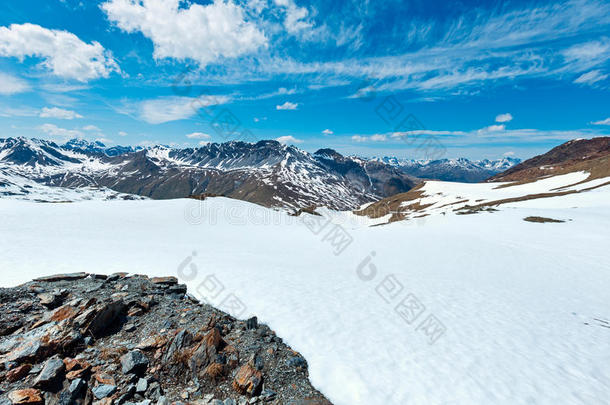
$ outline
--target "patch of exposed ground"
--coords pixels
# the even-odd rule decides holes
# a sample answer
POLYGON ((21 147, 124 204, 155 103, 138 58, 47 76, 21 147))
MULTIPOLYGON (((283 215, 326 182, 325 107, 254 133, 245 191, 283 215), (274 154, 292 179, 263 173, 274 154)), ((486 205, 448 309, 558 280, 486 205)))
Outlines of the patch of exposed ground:
POLYGON ((563 223, 566 221, 561 220, 557 220, 555 219, 537 216, 529 216, 525 218, 524 217, 524 221, 538 223, 563 223))

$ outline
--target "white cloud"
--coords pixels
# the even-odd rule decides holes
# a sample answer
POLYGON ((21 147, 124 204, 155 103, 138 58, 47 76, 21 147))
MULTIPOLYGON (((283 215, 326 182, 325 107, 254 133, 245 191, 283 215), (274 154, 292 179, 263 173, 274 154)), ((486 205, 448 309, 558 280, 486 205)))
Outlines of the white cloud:
POLYGON ((129 134, 123 131, 119 131, 118 134, 119 136, 124 137, 128 135, 129 134))
POLYGON ((603 120, 592 122, 591 123, 591 124, 596 125, 610 125, 610 118, 608 118, 603 120))
POLYGON ((210 140, 211 138, 211 136, 207 134, 199 132, 194 132, 196 133, 187 134, 186 137, 190 139, 203 139, 210 140))
POLYGON ((505 114, 500 114, 496 116, 495 121, 499 123, 504 123, 509 122, 513 120, 513 116, 509 113, 503 113, 505 114))
POLYGON ((370 137, 370 140, 376 142, 386 141, 387 140, 386 135, 379 134, 375 134, 370 137))
POLYGON ((46 83, 39 86, 48 92, 57 93, 62 93, 79 91, 86 90, 90 88, 88 85, 82 84, 60 83, 46 83))
POLYGON ((298 106, 298 103, 294 103, 286 101, 285 103, 276 106, 276 110, 297 110, 298 106))
POLYGON ((501 124, 497 124, 499 125, 491 125, 489 126, 478 130, 478 133, 488 133, 501 132, 506 130, 505 125, 501 124))
POLYGON ((322 134, 327 135, 333 135, 334 133, 333 131, 329 129, 326 129, 322 131, 322 134))
POLYGON ((185 119, 192 117, 202 108, 227 103, 230 98, 223 96, 204 96, 195 98, 170 96, 141 102, 138 107, 138 112, 139 118, 151 124, 157 124, 185 119))
POLYGON ((383 134, 374 134, 369 136, 355 135, 351 137, 352 140, 359 143, 364 142, 383 142, 387 140, 387 135, 383 134))
MULTIPOLYGON (((248 73, 244 75, 245 68, 236 69, 232 79, 245 80, 276 75, 310 75, 328 80, 349 80, 353 82, 367 78, 375 82, 373 88, 379 92, 403 90, 436 91, 459 91, 469 88, 483 89, 483 85, 529 78, 540 78, 571 81, 587 72, 606 66, 610 59, 610 39, 603 37, 596 41, 590 42, 591 33, 605 33, 610 25, 610 3, 602 0, 570 0, 570 1, 512 7, 506 11, 495 8, 476 8, 450 20, 434 22, 421 22, 433 27, 420 29, 424 32, 444 33, 444 37, 432 36, 409 52, 401 54, 394 52, 373 57, 350 57, 308 62, 272 55, 262 63, 256 65, 250 64, 248 73)), ((281 0, 283 4, 289 5, 294 0, 281 0)))
MULTIPOLYGON (((27 82, 15 76, 0 72, 0 95, 11 95, 28 91, 31 89, 27 82)), ((0 50, 0 56, 1 54, 1 48, 0 50)))
POLYGON ((100 142, 106 145, 114 143, 115 142, 111 139, 107 138, 100 137, 102 138, 99 138, 95 139, 95 141, 100 142))
POLYGON ((296 143, 302 143, 303 141, 294 137, 290 135, 286 136, 282 136, 275 139, 277 141, 283 144, 296 143))
POLYGON ((286 95, 293 95, 297 93, 297 89, 294 88, 290 89, 284 87, 280 87, 278 90, 271 92, 265 93, 258 95, 250 97, 241 97, 240 100, 258 100, 267 99, 279 96, 286 95))
POLYGON ((83 82, 102 77, 106 78, 113 72, 121 72, 111 54, 99 42, 86 43, 70 32, 46 29, 38 25, 26 23, 21 25, 13 24, 8 27, 0 27, 0 56, 9 57, 15 57, 22 61, 27 57, 34 57, 43 59, 41 66, 49 70, 56 76, 67 79, 72 79, 83 82))
POLYGON ((588 84, 591 85, 600 81, 602 81, 608 78, 608 74, 604 74, 599 70, 594 70, 583 74, 576 79, 575 78, 574 83, 588 84))
POLYGON ((38 116, 40 110, 29 107, 16 107, 0 106, 0 116, 5 117, 31 117, 38 116))
POLYGON ((111 21, 124 31, 130 33, 140 32, 154 43, 154 55, 155 59, 170 58, 180 60, 191 59, 197 61, 202 66, 227 58, 234 58, 254 52, 267 45, 267 39, 254 23, 246 20, 244 10, 232 1, 216 0, 206 5, 187 3, 188 7, 181 0, 147 0, 143 2, 130 0, 110 0, 100 6, 111 21))
POLYGON ((42 118, 51 118, 60 119, 71 120, 79 118, 83 118, 84 117, 74 111, 64 109, 55 107, 50 108, 44 107, 41 112, 39 116, 42 118))
POLYGON ((198 144, 200 146, 205 146, 211 143, 210 142, 210 141, 199 141, 198 144))
POLYGON ((515 155, 515 152, 513 151, 508 151, 504 153, 503 156, 507 157, 511 157, 515 155))
POLYGON ((297 34, 304 30, 312 29, 313 23, 306 20, 309 14, 308 8, 298 7, 293 0, 274 0, 275 5, 276 5, 283 9, 285 13, 284 27, 289 34, 297 34))
POLYGON ((83 136, 83 133, 77 130, 72 130, 59 127, 53 124, 47 124, 42 125, 38 127, 41 131, 48 135, 53 136, 58 136, 66 138, 79 138, 83 136))
POLYGON ((88 126, 84 126, 82 129, 86 131, 97 132, 101 132, 101 129, 98 127, 94 125, 86 125, 88 126))

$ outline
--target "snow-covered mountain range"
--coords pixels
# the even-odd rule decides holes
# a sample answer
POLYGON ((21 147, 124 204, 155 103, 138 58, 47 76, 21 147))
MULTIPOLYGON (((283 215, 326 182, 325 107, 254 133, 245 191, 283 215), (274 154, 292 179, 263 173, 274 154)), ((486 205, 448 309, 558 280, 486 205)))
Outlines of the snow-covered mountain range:
POLYGON ((255 144, 234 141, 220 144, 213 143, 199 148, 174 149, 166 146, 156 146, 148 148, 116 147, 108 148, 100 142, 91 143, 83 140, 72 140, 62 145, 44 140, 20 138, 0 139, 0 172, 4 174, 0 194, 9 195, 15 191, 7 191, 8 186, 18 187, 17 179, 22 178, 47 186, 73 189, 86 187, 105 188, 121 193, 131 194, 158 199, 181 198, 205 194, 222 195, 272 207, 299 208, 315 205, 341 210, 358 208, 362 204, 411 189, 418 181, 395 167, 381 162, 342 156, 334 150, 324 149, 313 154, 273 141, 261 141, 255 144))
POLYGON ((496 160, 491 160, 485 159, 472 161, 465 158, 433 160, 421 160, 403 159, 395 157, 377 157, 372 159, 398 168, 406 173, 416 178, 457 182, 475 183, 483 181, 497 174, 505 171, 520 163, 520 159, 508 157, 496 160))

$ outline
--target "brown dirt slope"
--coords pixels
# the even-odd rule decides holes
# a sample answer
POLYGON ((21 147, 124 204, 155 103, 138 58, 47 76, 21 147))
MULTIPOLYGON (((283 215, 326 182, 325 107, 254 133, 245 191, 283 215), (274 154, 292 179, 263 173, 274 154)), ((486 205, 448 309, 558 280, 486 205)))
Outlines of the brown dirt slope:
POLYGON ((579 171, 586 171, 592 174, 586 181, 610 176, 610 137, 597 137, 599 138, 574 140, 565 143, 544 154, 525 161, 514 167, 487 180, 487 182, 509 182, 528 183, 543 177, 558 175, 579 171))

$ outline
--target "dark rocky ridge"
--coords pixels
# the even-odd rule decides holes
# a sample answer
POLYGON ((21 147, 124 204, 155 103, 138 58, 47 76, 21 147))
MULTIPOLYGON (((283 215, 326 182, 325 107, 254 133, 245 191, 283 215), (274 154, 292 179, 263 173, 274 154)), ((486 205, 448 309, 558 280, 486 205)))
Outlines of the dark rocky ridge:
POLYGON ((172 277, 150 279, 146 276, 118 274, 107 276, 78 273, 38 279, 15 288, 0 290, 0 404, 135 404, 183 404, 239 405, 260 403, 300 405, 329 405, 329 401, 309 384, 306 360, 291 349, 266 325, 258 324, 256 318, 240 321, 208 305, 200 303, 186 292, 186 287, 172 277))
POLYGON ((102 144, 76 140, 60 145, 44 140, 20 138, 0 139, 0 167, 14 174, 47 186, 72 188, 105 187, 118 192, 159 199, 185 198, 205 194, 214 194, 247 201, 265 206, 296 209, 312 206, 326 206, 333 209, 348 210, 398 192, 408 191, 419 181, 389 165, 341 155, 333 151, 333 155, 312 155, 293 146, 283 145, 276 141, 261 141, 254 143, 235 141, 209 144, 199 148, 178 149, 160 146, 143 149, 125 147, 103 148, 102 144))

